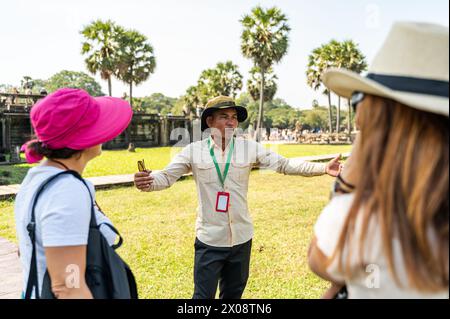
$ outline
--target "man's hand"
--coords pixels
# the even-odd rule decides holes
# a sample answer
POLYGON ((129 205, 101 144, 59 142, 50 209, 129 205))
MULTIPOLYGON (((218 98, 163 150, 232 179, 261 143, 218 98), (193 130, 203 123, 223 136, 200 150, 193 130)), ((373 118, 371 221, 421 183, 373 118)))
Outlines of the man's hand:
POLYGON ((336 177, 337 177, 341 170, 343 166, 339 161, 341 158, 341 154, 339 154, 339 155, 329 162, 326 167, 326 173, 331 176, 336 177))
POLYGON ((135 173, 134 178, 134 183, 137 189, 148 192, 151 188, 154 178, 150 175, 151 171, 147 170, 146 171, 140 172, 135 173))

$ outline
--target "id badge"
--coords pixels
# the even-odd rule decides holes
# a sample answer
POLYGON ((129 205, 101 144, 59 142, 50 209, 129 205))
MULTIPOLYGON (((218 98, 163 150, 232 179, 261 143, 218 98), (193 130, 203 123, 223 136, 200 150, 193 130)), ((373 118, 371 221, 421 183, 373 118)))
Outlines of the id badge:
POLYGON ((230 194, 226 192, 219 192, 217 193, 216 206, 216 211, 219 212, 227 213, 228 211, 230 194))

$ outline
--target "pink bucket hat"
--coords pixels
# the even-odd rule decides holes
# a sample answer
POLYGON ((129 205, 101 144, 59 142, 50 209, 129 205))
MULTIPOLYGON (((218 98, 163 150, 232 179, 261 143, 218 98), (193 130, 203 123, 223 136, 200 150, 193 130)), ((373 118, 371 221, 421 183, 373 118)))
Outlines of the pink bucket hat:
POLYGON ((91 97, 86 91, 79 89, 62 88, 54 92, 38 102, 32 109, 30 114, 31 120, 37 139, 28 142, 22 146, 21 150, 25 152, 26 158, 28 163, 35 163, 41 160, 42 156, 32 151, 28 146, 29 143, 38 141, 43 143, 47 147, 51 149, 57 149, 68 148, 76 150, 81 150, 104 143, 114 138, 124 131, 130 123, 133 113, 131 107, 128 102, 118 98, 108 97, 91 97))

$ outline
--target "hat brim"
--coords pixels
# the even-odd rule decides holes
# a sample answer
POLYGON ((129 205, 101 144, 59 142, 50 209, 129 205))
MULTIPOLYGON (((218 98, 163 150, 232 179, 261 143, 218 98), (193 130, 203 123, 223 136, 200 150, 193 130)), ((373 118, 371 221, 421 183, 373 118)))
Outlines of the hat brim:
POLYGON ((76 140, 71 144, 71 148, 78 149, 83 149, 104 143, 113 139, 122 133, 128 126, 131 121, 133 114, 133 112, 129 103, 123 99, 111 97, 96 97, 95 99, 100 107, 100 110, 98 118, 94 125, 83 131, 82 133, 78 134, 76 140))
POLYGON ((369 94, 387 98, 394 100, 411 107, 419 110, 443 115, 449 117, 449 100, 448 98, 430 95, 397 91, 391 89, 373 80, 364 77, 354 72, 348 70, 342 69, 331 68, 324 73, 322 79, 325 86, 339 96, 350 99, 352 94, 357 91, 369 94))
POLYGON ((248 115, 247 109, 245 107, 241 106, 236 106, 224 105, 226 106, 214 107, 208 108, 203 111, 201 118, 201 130, 203 131, 209 127, 206 122, 207 117, 212 115, 217 110, 233 108, 236 110, 237 114, 237 118, 239 123, 243 122, 247 119, 248 115))

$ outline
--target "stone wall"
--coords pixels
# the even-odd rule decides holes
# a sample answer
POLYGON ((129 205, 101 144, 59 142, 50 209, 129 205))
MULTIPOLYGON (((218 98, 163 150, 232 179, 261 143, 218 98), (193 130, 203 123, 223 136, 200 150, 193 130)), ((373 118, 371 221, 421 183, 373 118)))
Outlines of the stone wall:
MULTIPOLYGON (((129 134, 129 141, 133 143, 137 147, 146 147, 167 146, 175 144, 177 141, 170 138, 171 131, 175 128, 185 128, 191 131, 191 127, 190 120, 181 116, 162 116, 151 114, 135 113, 131 123, 126 131, 112 141, 108 142, 103 145, 103 149, 126 149, 128 146, 126 134, 129 134)), ((0 111, 0 154, 3 153, 9 154, 14 150, 16 146, 20 146, 32 137, 33 133, 28 112, 9 112, 4 110, 0 111)))

